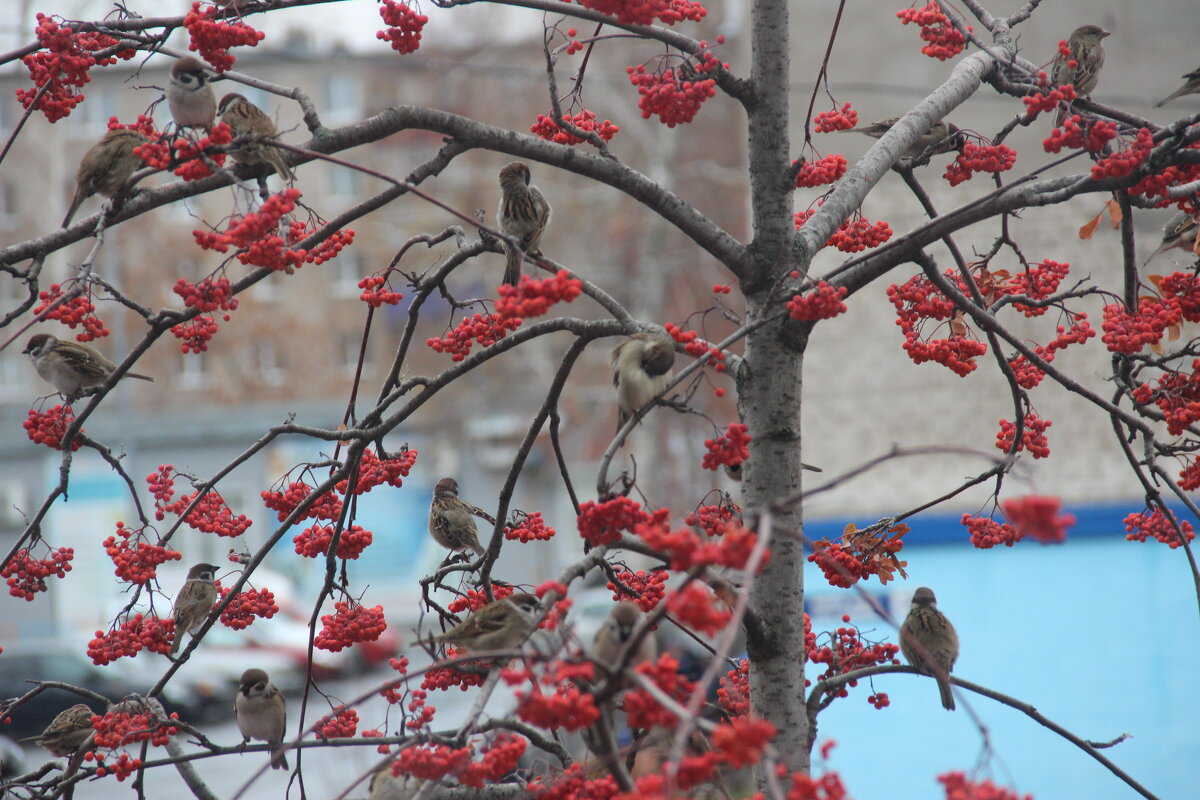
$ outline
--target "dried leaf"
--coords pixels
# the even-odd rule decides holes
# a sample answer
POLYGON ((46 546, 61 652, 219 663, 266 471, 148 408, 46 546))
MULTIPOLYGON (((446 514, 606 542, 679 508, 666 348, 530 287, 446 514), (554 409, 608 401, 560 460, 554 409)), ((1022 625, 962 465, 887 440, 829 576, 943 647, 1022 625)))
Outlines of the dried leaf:
POLYGON ((1091 239, 1098 226, 1103 215, 1103 211, 1079 229, 1079 238, 1085 240, 1091 239))
POLYGON ((1123 215, 1119 204, 1114 197, 1107 201, 1106 206, 1109 212, 1110 218, 1110 228, 1117 229, 1120 225, 1123 215))

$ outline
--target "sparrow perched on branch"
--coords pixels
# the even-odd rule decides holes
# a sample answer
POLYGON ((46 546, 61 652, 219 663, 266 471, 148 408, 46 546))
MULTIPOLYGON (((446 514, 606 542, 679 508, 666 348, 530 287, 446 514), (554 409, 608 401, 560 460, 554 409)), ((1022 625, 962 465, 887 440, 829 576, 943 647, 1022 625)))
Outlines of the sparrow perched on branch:
POLYGON ((1147 258, 1143 264, 1147 263, 1160 254, 1172 249, 1179 249, 1194 254, 1197 243, 1197 235, 1198 217, 1179 212, 1168 220, 1164 227, 1161 241, 1159 245, 1147 258))
MULTIPOLYGON (((280 133, 268 115, 240 94, 230 93, 222 97, 218 106, 218 112, 224 122, 230 126, 235 137, 251 135, 264 139, 279 139, 280 133)), ((287 182, 292 182, 295 176, 283 158, 283 151, 269 144, 254 141, 230 152, 232 159, 236 162, 249 165, 268 164, 287 182)))
POLYGON ((174 634, 170 655, 174 657, 180 650, 185 632, 190 632, 202 625, 209 615, 217 598, 218 593, 215 583, 216 565, 201 563, 191 567, 186 580, 175 600, 173 608, 174 634))
MULTIPOLYGON (((244 671, 235 698, 234 706, 237 725, 243 737, 243 745, 253 739, 264 741, 272 745, 279 745, 283 741, 286 725, 286 705, 282 694, 270 681, 266 672, 260 669, 252 668, 244 671)), ((273 769, 289 769, 284 750, 278 749, 271 754, 271 765, 273 769)))
POLYGON ((618 430, 642 407, 653 401, 663 393, 672 376, 671 371, 675 358, 675 351, 672 340, 662 336, 638 332, 628 337, 613 349, 610 360, 613 370, 613 384, 617 392, 618 414, 618 430))
POLYGON ((477 508, 459 499, 457 482, 453 478, 445 477, 435 485, 428 522, 428 528, 431 535, 438 544, 454 552, 458 552, 470 549, 480 556, 484 555, 485 551, 480 542, 477 528, 473 515, 477 508))
POLYGON ((183 56, 172 64, 166 95, 167 101, 173 118, 179 128, 189 127, 209 129, 215 120, 217 107, 215 95, 210 84, 207 69, 202 61, 192 56, 183 56))
MULTIPOLYGON (((29 341, 23 353, 30 355, 38 375, 48 382, 66 399, 73 399, 81 390, 103 384, 116 369, 117 365, 86 344, 58 339, 50 334, 35 334, 29 341)), ((122 377, 153 381, 151 377, 127 371, 122 377)))
POLYGON ((40 736, 30 738, 22 741, 33 741, 56 757, 64 757, 72 755, 93 733, 92 717, 94 713, 87 705, 81 703, 72 706, 58 713, 40 736))
POLYGON ((514 594, 505 598, 491 602, 467 617, 464 621, 442 635, 435 638, 435 642, 452 644, 461 649, 471 652, 506 650, 519 646, 532 632, 536 624, 539 605, 538 597, 531 594, 514 594))
POLYGON ((551 217, 551 206, 538 188, 530 185, 531 177, 529 168, 525 163, 514 161, 501 168, 499 179, 502 195, 498 211, 498 217, 501 233, 517 240, 519 248, 506 240, 502 244, 507 259, 503 283, 516 286, 520 275, 522 252, 532 255, 540 255, 540 238, 551 217))
POLYGON ((959 652, 958 637, 952 624, 938 609, 933 591, 926 587, 919 587, 914 594, 910 610, 900 629, 900 649, 908 663, 925 674, 933 676, 937 682, 943 707, 948 710, 955 710, 955 703, 947 677, 953 667, 959 652))
POLYGON ((422 787, 426 785, 427 780, 402 773, 393 776, 390 762, 375 772, 370 779, 368 800, 413 800, 422 787))
MULTIPOLYGON (((1056 87, 1072 83, 1077 97, 1089 97, 1096 86, 1105 60, 1105 54, 1101 41, 1111 33, 1096 25, 1088 24, 1075 29, 1068 40, 1069 55, 1064 56, 1061 52, 1055 54, 1051 67, 1050 81, 1052 86, 1056 87)), ((1061 124, 1066 115, 1066 110, 1060 108, 1056 118, 1056 127, 1061 124)))
POLYGON ((1197 69, 1183 75, 1184 83, 1181 87, 1171 94, 1156 103, 1154 107, 1160 107, 1177 98, 1184 95, 1200 93, 1200 68, 1197 69))
MULTIPOLYGON (((917 157, 933 146, 932 154, 940 154, 960 149, 964 142, 964 137, 960 128, 949 122, 940 119, 930 129, 920 136, 900 157, 909 159, 917 157)), ((901 117, 893 117, 850 129, 845 132, 858 132, 876 139, 880 138, 897 123, 901 117)))
MULTIPOLYGON (((590 655, 595 661, 614 669, 619 664, 622 651, 638 633, 644 623, 645 616, 637 604, 627 600, 615 604, 601 627, 594 636, 590 655)), ((657 645, 653 634, 648 632, 640 641, 636 652, 631 654, 625 662, 627 668, 633 668, 644 662, 654 660, 657 655, 657 645)))
POLYGON ((97 193, 109 198, 114 197, 142 163, 141 158, 132 151, 149 140, 142 133, 128 128, 111 129, 83 155, 76 174, 76 189, 62 225, 66 228, 83 201, 97 193))

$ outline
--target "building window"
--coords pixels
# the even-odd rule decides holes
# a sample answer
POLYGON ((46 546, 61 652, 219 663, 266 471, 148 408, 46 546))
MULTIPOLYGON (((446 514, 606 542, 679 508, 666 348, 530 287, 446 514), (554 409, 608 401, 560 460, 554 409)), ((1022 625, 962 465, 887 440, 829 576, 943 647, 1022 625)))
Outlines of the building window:
POLYGON ((363 99, 361 87, 357 75, 334 72, 326 76, 325 85, 325 102, 322 115, 329 124, 341 124, 357 120, 362 114, 363 99))
POLYGON ((206 386, 210 373, 208 367, 206 353, 183 353, 182 358, 182 365, 178 375, 178 382, 181 388, 188 389, 197 389, 206 386))

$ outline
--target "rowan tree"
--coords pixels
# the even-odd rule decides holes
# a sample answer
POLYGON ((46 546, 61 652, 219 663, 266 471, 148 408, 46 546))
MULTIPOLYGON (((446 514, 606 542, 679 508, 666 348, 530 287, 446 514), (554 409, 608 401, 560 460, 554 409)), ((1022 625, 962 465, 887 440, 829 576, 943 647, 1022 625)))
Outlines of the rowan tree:
MULTIPOLYGON (((99 21, 39 15, 33 40, 4 58, 27 66, 31 85, 17 96, 28 118, 62 119, 84 102, 89 71, 156 53, 179 57, 166 38, 183 27, 189 48, 228 79, 299 103, 310 139, 302 144, 234 136, 219 124, 205 135, 184 135, 147 117, 109 122, 143 132, 142 167, 105 210, 0 249, 0 270, 27 298, 1 320, 10 350, 33 321, 56 320, 87 342, 106 336, 105 315, 119 309, 138 320, 143 332, 99 390, 32 408, 25 426, 31 442, 62 451, 61 478, 2 562, 12 591, 32 600, 69 582, 72 553, 41 537, 39 523, 69 490, 73 452, 97 451, 127 483, 137 511, 103 542, 119 580, 137 597, 162 593, 155 576, 186 529, 237 538, 247 521, 221 498, 222 482, 241 461, 283 436, 307 437, 333 450, 327 462, 300 465, 260 494, 279 522, 262 547, 242 558, 208 619, 181 651, 186 660, 214 624, 240 628, 274 612, 273 594, 253 580, 279 540, 293 537, 296 557, 323 558, 328 575, 314 608, 313 647, 334 651, 380 635, 384 609, 363 606, 342 565, 370 550, 373 534, 355 523, 355 499, 369 491, 399 491, 422 457, 413 449, 387 450, 382 439, 438 407, 470 372, 559 333, 571 337, 513 455, 503 488, 485 510, 493 520, 483 556, 448 561, 421 583, 459 594, 449 606, 425 593, 430 618, 450 622, 514 591, 493 568, 500 553, 535 539, 580 535, 579 555, 553 580, 536 587, 547 629, 563 625, 573 590, 588 574, 603 573, 616 597, 633 598, 655 624, 681 626, 710 641, 711 657, 700 682, 684 679, 669 654, 634 669, 598 670, 579 643, 562 636, 489 670, 458 654, 418 670, 400 658, 382 691, 397 712, 387 721, 362 718, 352 702, 291 721, 288 748, 366 745, 404 786, 439 781, 421 796, 579 798, 709 796, 726 771, 754 766, 761 797, 838 798, 848 796, 838 773, 811 771, 819 714, 875 675, 916 670, 899 664, 895 643, 869 640, 851 625, 820 636, 804 613, 803 564, 811 562, 846 592, 903 577, 905 522, 978 486, 991 487, 986 505, 963 518, 963 535, 981 550, 1024 540, 1061 541, 1073 523, 1056 498, 1013 491, 1004 478, 1027 459, 1053 458, 1052 421, 1037 413, 1037 397, 1067 391, 1106 414, 1145 506, 1129 509, 1128 537, 1180 549, 1200 584, 1190 544, 1197 515, 1200 345, 1186 324, 1200 321, 1200 280, 1193 268, 1150 278, 1140 271, 1134 219, 1146 209, 1174 207, 1193 222, 1180 248, 1197 254, 1200 114, 1164 126, 1057 86, 1017 43, 1038 2, 1001 17, 976 0, 919 4, 861 24, 913 25, 913 49, 953 66, 853 164, 824 135, 862 124, 852 98, 827 91, 843 9, 828 36, 830 50, 806 108, 791 104, 789 2, 752 2, 744 61, 728 57, 723 37, 701 38, 706 9, 688 0, 507 0, 506 4, 541 11, 546 71, 528 89, 547 95, 547 110, 521 131, 423 106, 399 106, 332 128, 303 87, 278 86, 236 70, 239 53, 261 41, 255 18, 323 0, 261 0, 226 9, 196 1, 186 16, 148 17, 123 6, 99 21), (526 276, 483 300, 456 301, 456 270, 514 245, 492 220, 450 207, 459 224, 415 237, 361 283, 364 330, 370 334, 377 310, 412 295, 390 375, 379 388, 350 383, 345 424, 324 430, 286 422, 263 431, 240 458, 184 490, 172 465, 142 480, 126 473, 117 448, 84 432, 118 379, 155 347, 221 355, 221 326, 252 286, 314 268, 354 246, 357 220, 440 200, 422 187, 473 151, 490 151, 592 181, 634 199, 727 272, 710 303, 732 332, 714 341, 696 319, 637 319, 579 266, 525 251, 526 276), (1012 399, 976 474, 937 496, 915 487, 908 509, 828 541, 806 539, 800 417, 803 361, 814 332, 866 293, 887 293, 901 334, 895 357, 952 371, 968 387, 979 372, 1000 373, 1012 399), (616 464, 621 446, 653 406, 643 407, 613 438, 595 475, 574 474, 558 443, 560 407, 585 349, 641 331, 671 336, 679 355, 662 414, 698 412, 698 393, 737 393, 737 419, 715 420, 702 464, 673 464, 681 472, 728 468, 740 474, 742 496, 647 496, 635 473, 616 464), (348 170, 365 169, 341 152, 415 129, 444 137, 440 149, 385 190, 346 209, 327 208, 295 187, 268 195, 255 208, 198 226, 193 246, 220 262, 205 279, 175 284, 183 309, 160 307, 137 290, 117 287, 95 266, 107 232, 169 204, 263 176, 268 168, 225 160, 249 144, 279 147, 293 168, 324 159, 348 170), (679 134, 719 94, 744 112, 750 233, 744 242, 714 221, 713 198, 685 199, 646 176, 652 168, 622 158, 619 124, 637 110, 679 134), (1008 228, 1017 214, 1090 196, 1120 234, 1121 278, 1110 284, 1047 253, 1027 253, 1008 228), (542 432, 549 433, 577 516, 576 530, 552 528, 538 511, 512 509, 513 490, 542 432), (620 691, 638 747, 662 751, 662 768, 634 779, 624 752, 606 751, 585 768, 556 736, 594 727, 620 691), (459 686, 491 692, 499 679, 519 688, 516 717, 441 729, 433 693, 459 686), (644 61, 629 66, 629 106, 600 109, 587 105, 588 59, 629 38, 644 46, 644 61), (863 203, 890 170, 900 175, 928 219, 901 231, 863 214, 863 203), (988 133, 955 129, 912 149, 939 120, 986 94, 1011 108, 1008 124, 988 133), (1105 393, 1055 363, 1061 350, 1104 347, 1110 366, 1105 393), (94 245, 69 282, 47 286, 41 271, 45 258, 85 239, 94 245), (1042 127, 1053 167, 1025 170, 1009 136, 1029 126, 1042 127), (421 275, 404 261, 412 247, 456 240, 455 252, 421 275), (453 304, 453 329, 422 315, 423 302, 440 293, 453 304), (542 750, 555 767, 511 776, 523 753, 542 750), (422 346, 444 357, 437 372, 422 375, 408 367, 422 346), (956 186, 950 210, 935 209, 927 183, 956 186), (162 172, 178 176, 150 189, 137 186, 162 172), (948 151, 952 159, 939 176, 929 160, 948 151), (646 557, 646 569, 626 568, 629 553, 646 557), (975 256, 959 239, 971 225, 975 256), (1100 320, 1080 309, 1099 300, 1100 320), (744 633, 746 659, 733 649, 744 633)), ((96 719, 94 741, 61 772, 37 771, 18 780, 14 797, 52 797, 83 780, 179 768, 200 798, 205 767, 236 751, 199 737, 205 761, 182 754, 183 721, 166 719, 153 703, 179 667, 171 663, 141 703, 126 701, 96 719)), ((178 632, 167 617, 127 613, 90 643, 95 663, 166 653, 178 632)), ((426 17, 414 3, 381 0, 379 39, 403 58, 418 58, 426 17)), ((1015 706, 1065 736, 1136 792, 1153 796, 1093 745, 1012 698, 950 675, 966 704, 979 695, 1015 706)), ((938 776, 949 798, 1017 796, 964 770, 938 776)), ((881 451, 864 455, 864 471, 890 460, 933 456, 948 449, 881 451)), ((441 0, 446 25, 464 2, 441 0)), ((886 714, 887 694, 874 689, 868 700, 886 714)), ((855 477, 821 476, 822 491, 855 477)))

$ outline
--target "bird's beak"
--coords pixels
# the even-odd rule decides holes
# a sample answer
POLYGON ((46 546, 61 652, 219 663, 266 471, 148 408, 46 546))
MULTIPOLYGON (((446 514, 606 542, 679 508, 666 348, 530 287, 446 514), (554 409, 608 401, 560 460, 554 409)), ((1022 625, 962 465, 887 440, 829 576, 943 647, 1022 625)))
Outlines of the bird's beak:
POLYGON ((1111 35, 1111 31, 1103 30, 1102 28, 1100 35, 1100 39, 1105 38, 1111 35))

